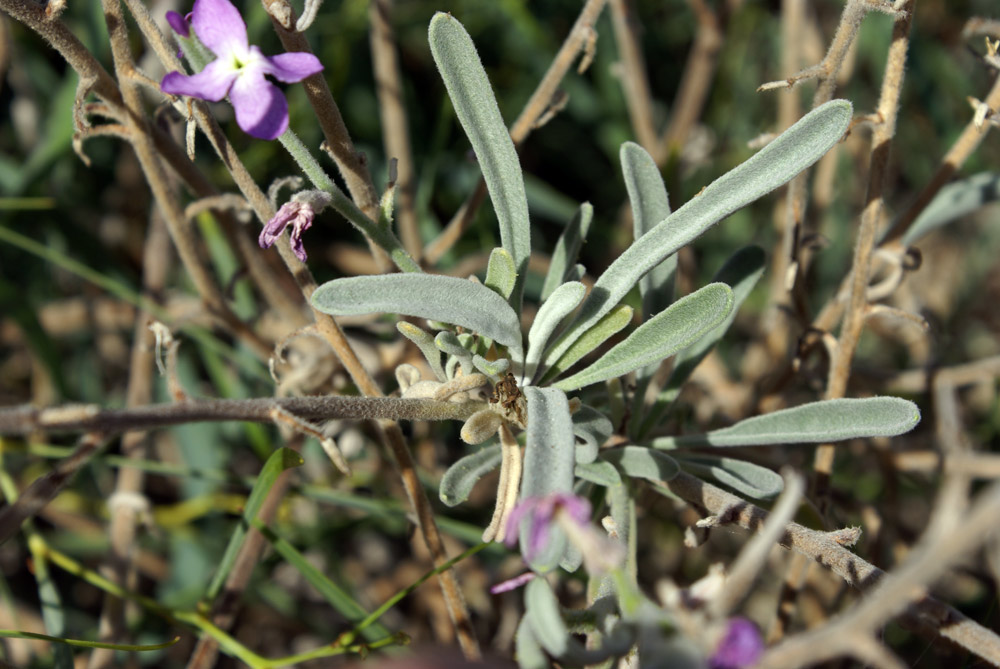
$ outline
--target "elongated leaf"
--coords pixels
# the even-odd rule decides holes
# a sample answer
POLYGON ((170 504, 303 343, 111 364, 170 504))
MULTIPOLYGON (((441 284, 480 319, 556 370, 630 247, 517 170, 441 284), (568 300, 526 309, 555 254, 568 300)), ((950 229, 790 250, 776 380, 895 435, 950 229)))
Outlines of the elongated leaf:
POLYGON ((493 290, 505 299, 509 298, 513 290, 517 277, 517 271, 512 257, 509 252, 502 248, 496 248, 491 252, 488 264, 486 277, 484 283, 487 287, 493 290))
MULTIPOLYGON (((253 524, 276 551, 280 555, 300 573, 327 601, 337 611, 347 620, 356 625, 368 618, 369 613, 345 590, 324 574, 297 549, 289 542, 276 534, 272 529, 256 518, 253 524)), ((367 640, 373 641, 387 637, 392 633, 380 623, 376 622, 360 630, 367 640)))
POLYGON ((843 135, 852 117, 852 106, 847 100, 833 100, 812 111, 749 159, 718 179, 634 243, 613 262, 597 281, 581 308, 574 326, 561 337, 552 354, 553 359, 563 354, 576 340, 614 307, 640 278, 659 263, 696 238, 708 228, 730 214, 787 182, 822 157, 843 135))
POLYGON ((569 378, 560 381, 553 385, 564 390, 573 390, 595 383, 620 376, 648 364, 662 360, 694 342, 720 323, 733 309, 733 292, 726 284, 716 283, 707 286, 681 299, 643 324, 593 364, 569 378))
MULTIPOLYGON (((669 197, 659 169, 652 157, 638 143, 626 142, 620 148, 620 158, 623 175, 632 211, 634 236, 636 241, 670 215, 669 197)), ((673 300, 673 277, 678 263, 676 253, 664 259, 638 281, 643 308, 644 320, 666 308, 673 300)))
POLYGON ((205 594, 205 600, 211 602, 218 596, 234 563, 245 538, 248 529, 259 512, 268 493, 281 473, 292 467, 300 466, 304 462, 300 454, 288 448, 280 448, 273 453, 264 464, 247 500, 244 510, 242 522, 238 523, 231 537, 218 568, 205 594))
POLYGON ((536 578, 527 584, 524 597, 525 615, 531 622, 531 626, 537 640, 548 653, 557 657, 564 655, 569 649, 570 634, 565 622, 562 617, 560 608, 554 592, 546 580, 542 578, 536 578))
POLYGON ((339 279, 322 284, 312 295, 311 302, 317 310, 333 315, 355 315, 375 312, 400 314, 440 321, 461 326, 490 338, 516 352, 514 357, 521 357, 521 332, 517 315, 504 299, 485 286, 468 280, 438 275, 416 274, 393 274, 339 279))
POLYGON ((448 506, 453 507, 467 500, 475 484, 485 475, 499 466, 502 458, 502 449, 500 444, 492 444, 461 458, 448 468, 441 480, 439 488, 439 496, 442 502, 448 506))
POLYGON ((515 648, 519 669, 549 669, 550 663, 548 658, 538 641, 535 633, 532 629, 532 623, 528 617, 524 616, 519 623, 515 637, 515 648))
POLYGON ((510 361, 506 357, 491 361, 487 360, 480 355, 477 354, 473 356, 473 364, 476 369, 487 376, 496 384, 505 373, 510 369, 510 361))
POLYGON ((419 327, 406 321, 399 321, 396 325, 398 331, 417 346, 427 361, 432 371, 440 382, 446 381, 444 369, 441 363, 441 352, 436 346, 432 335, 419 327))
MULTIPOLYGON (((526 442, 520 500, 562 492, 570 492, 573 488, 575 460, 575 443, 568 401, 565 394, 558 389, 527 386, 524 390, 528 412, 526 442)), ((531 556, 530 566, 536 571, 545 573, 558 565, 566 546, 566 535, 557 527, 552 527, 547 545, 536 555, 531 556)), ((522 523, 519 536, 522 549, 532 544, 528 523, 522 523)))
POLYGON ((575 476, 586 481, 602 486, 607 487, 615 486, 621 484, 621 477, 614 465, 609 462, 603 461, 598 462, 586 463, 578 463, 575 468, 575 476))
POLYGON ((525 363, 525 378, 531 379, 535 376, 538 364, 542 357, 546 343, 561 321, 579 305, 587 291, 584 284, 574 281, 562 284, 548 297, 539 309, 528 333, 528 346, 525 363))
MULTIPOLYGON (((642 421, 639 435, 644 435, 656 425, 664 412, 676 398, 681 388, 692 372, 728 330, 735 318, 739 308, 752 290, 763 273, 766 257, 763 250, 755 246, 749 246, 739 250, 729 258, 712 280, 728 285, 733 289, 734 305, 728 316, 717 326, 705 334, 696 342, 678 353, 674 361, 674 366, 668 381, 658 396, 655 404, 647 413, 646 418, 642 421)), ((637 420, 632 424, 640 424, 637 420)))
POLYGON ((457 116, 473 147, 491 198, 499 224, 502 246, 511 254, 518 276, 510 303, 519 307, 531 247, 528 209, 523 177, 516 151, 502 118, 488 79, 471 38, 459 21, 449 14, 439 12, 432 18, 429 29, 429 42, 432 54, 446 87, 457 116))
POLYGON ((670 448, 694 446, 745 446, 799 443, 823 443, 859 438, 895 436, 909 431, 917 425, 920 419, 919 408, 910 401, 894 397, 874 397, 859 399, 838 399, 815 402, 743 420, 727 428, 716 430, 706 434, 654 439, 651 445, 656 448, 670 448))
POLYGON ((965 216, 986 205, 1000 199, 1000 173, 985 172, 945 185, 914 221, 902 239, 903 246, 910 246, 932 231, 950 222, 965 216))
POLYGON ((679 470, 677 462, 671 457, 650 448, 639 446, 626 446, 622 448, 610 450, 603 454, 602 458, 614 464, 625 474, 634 478, 640 478, 654 482, 663 482, 668 481, 675 477, 679 470))
POLYGON ((561 356, 545 373, 543 377, 543 382, 555 378, 571 367, 583 357, 594 350, 612 336, 628 325, 632 317, 633 309, 626 305, 621 305, 613 309, 578 339, 561 356))
POLYGON ((577 464, 593 462, 597 457, 600 446, 607 440, 614 431, 612 423, 603 413, 587 405, 583 405, 572 415, 573 431, 576 437, 583 440, 584 444, 576 444, 576 460, 577 464))
POLYGON ((549 267, 541 293, 541 299, 546 301, 563 282, 569 280, 568 273, 573 270, 581 246, 586 237, 593 218, 593 206, 588 202, 582 203, 573 218, 563 231, 558 240, 552 254, 549 267))
POLYGON ((702 478, 712 479, 729 487, 743 495, 758 499, 771 499, 783 491, 783 481, 780 475, 771 470, 747 461, 703 455, 679 454, 675 456, 682 469, 702 478))

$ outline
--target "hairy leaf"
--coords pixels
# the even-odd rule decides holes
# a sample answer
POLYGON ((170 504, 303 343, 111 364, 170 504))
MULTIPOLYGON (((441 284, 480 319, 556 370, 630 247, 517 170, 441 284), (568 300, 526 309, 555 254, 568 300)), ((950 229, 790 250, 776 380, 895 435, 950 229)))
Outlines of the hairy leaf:
MULTIPOLYGON (((575 443, 568 401, 565 394, 558 389, 527 386, 524 390, 528 412, 524 461, 520 499, 544 496, 553 493, 573 491, 575 459, 575 443)), ((536 555, 532 556, 531 567, 536 571, 545 572, 557 567, 566 546, 566 536, 556 527, 552 527, 548 544, 536 555)), ((522 548, 531 545, 528 524, 522 523, 519 536, 522 548)))
POLYGON ((932 231, 950 222, 960 218, 1000 198, 1000 173, 985 172, 945 185, 913 222, 902 239, 903 246, 910 246, 932 231))
POLYGON ((614 465, 609 462, 603 461, 598 462, 584 463, 578 463, 575 468, 575 476, 586 481, 602 486, 607 487, 615 486, 621 484, 621 477, 614 465))
POLYGON ((633 309, 625 304, 614 308, 578 339, 562 355, 544 374, 543 381, 548 381, 556 377, 572 366, 583 357, 598 347, 605 341, 628 325, 632 317, 633 309))
POLYGON ((729 487, 743 495, 758 499, 771 499, 783 491, 783 478, 776 472, 756 464, 742 460, 704 455, 677 454, 675 457, 682 469, 702 478, 709 478, 729 487))
POLYGON ((508 251, 502 248, 494 248, 489 257, 486 277, 484 283, 487 287, 495 291, 505 299, 509 298, 514 288, 517 277, 517 271, 512 257, 508 251))
POLYGON ((910 431, 920 421, 920 412, 915 404, 907 400, 894 397, 874 397, 860 399, 850 398, 819 401, 746 419, 726 428, 715 430, 703 435, 656 438, 650 444, 656 448, 670 448, 694 446, 745 446, 799 443, 823 443, 858 438, 895 436, 910 431))
POLYGON ((654 427, 665 411, 678 395, 682 386, 696 367, 715 346, 732 324, 740 307, 758 281, 764 270, 766 258, 764 251, 758 246, 748 246, 741 249, 731 256, 717 273, 713 280, 730 286, 733 290, 734 304, 728 316, 718 325, 704 335, 693 344, 677 354, 669 380, 657 397, 656 404, 650 410, 641 424, 641 430, 638 434, 644 435, 654 427))
POLYGON ((583 405, 572 415, 573 431, 575 436, 583 440, 584 444, 576 444, 576 460, 577 464, 593 462, 597 457, 600 446, 607 440, 614 431, 612 423, 603 413, 587 405, 583 405))
POLYGON ((442 502, 448 506, 453 507, 467 500, 474 486, 479 479, 499 466, 502 458, 502 448, 500 444, 494 444, 483 448, 459 459, 448 468, 441 480, 439 488, 439 496, 442 502))
POLYGON ((626 446, 622 448, 610 450, 603 454, 602 458, 615 464, 622 472, 631 477, 644 479, 654 482, 663 482, 668 481, 675 477, 679 470, 677 462, 671 457, 650 448, 639 446, 626 446))
MULTIPOLYGON (((634 236, 636 241, 670 215, 669 197, 658 166, 649 154, 639 145, 633 142, 625 142, 619 149, 623 175, 632 211, 634 236)), ((674 288, 672 279, 677 265, 677 257, 674 253, 654 267, 638 281, 643 308, 643 320, 660 312, 673 301, 674 288)))
POLYGON ((319 286, 311 297, 312 305, 319 311, 333 315, 356 315, 376 312, 400 314, 451 323, 488 337, 511 349, 517 359, 521 356, 521 332, 517 315, 504 299, 485 286, 465 279, 429 274, 390 274, 337 279, 319 286))
POLYGON ((541 299, 546 301, 562 283, 568 280, 568 273, 572 271, 581 246, 586 237, 593 218, 593 206, 588 202, 584 202, 579 208, 571 221, 565 228, 557 241, 555 248, 552 254, 549 267, 541 293, 541 299))
POLYGON ((502 246, 511 254, 518 277, 510 300, 516 308, 520 303, 524 278, 531 249, 528 207, 523 177, 516 151, 500 113, 488 79, 472 40, 461 23, 450 14, 439 12, 432 19, 429 28, 429 42, 432 54, 446 87, 457 116, 473 147, 493 204, 499 224, 502 246))
POLYGON ((432 371, 440 382, 444 382, 446 378, 444 369, 441 363, 441 353, 435 344, 433 336, 421 328, 406 321, 399 321, 396 325, 398 331, 416 345, 427 361, 432 371))
POLYGON ((581 308, 574 326, 560 338, 552 353, 552 359, 562 355, 571 345, 615 306, 639 279, 659 263, 731 213, 782 185, 818 160, 842 137, 852 117, 852 106, 847 100, 833 100, 813 110, 749 159, 718 179, 634 243, 612 263, 597 281, 581 308))
POLYGON ((524 597, 525 609, 525 616, 529 619, 536 638, 545 650, 550 654, 558 657, 564 655, 569 649, 570 633, 562 616, 558 601, 551 587, 544 578, 536 578, 527 584, 524 597))
POLYGON ((576 374, 553 385, 564 390, 573 390, 598 382, 617 377, 654 362, 660 361, 695 342, 707 332, 719 324, 733 309, 733 292, 726 284, 716 283, 707 286, 681 299, 643 324, 594 363, 576 374))
POLYGON ((575 281, 562 284, 546 299, 539 309, 528 333, 528 345, 525 363, 525 377, 529 379, 533 378, 537 370, 537 366, 541 359, 546 343, 561 321, 579 305, 587 291, 585 285, 575 281))

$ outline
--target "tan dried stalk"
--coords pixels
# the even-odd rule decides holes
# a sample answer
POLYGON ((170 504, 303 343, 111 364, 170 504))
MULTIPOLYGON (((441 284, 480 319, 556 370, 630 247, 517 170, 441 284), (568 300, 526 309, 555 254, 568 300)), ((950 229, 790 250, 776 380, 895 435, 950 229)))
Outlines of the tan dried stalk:
MULTIPOLYGON (((836 349, 832 358, 826 399, 844 398, 854 353, 864 325, 871 258, 876 244, 876 237, 884 206, 884 190, 887 178, 891 144, 895 131, 896 121, 904 74, 915 0, 910 0, 904 4, 904 10, 894 21, 892 37, 876 114, 880 120, 873 132, 868 185, 851 271, 851 288, 848 308, 836 349)), ((817 491, 825 491, 831 474, 835 451, 833 445, 822 445, 817 448, 814 464, 817 491)))

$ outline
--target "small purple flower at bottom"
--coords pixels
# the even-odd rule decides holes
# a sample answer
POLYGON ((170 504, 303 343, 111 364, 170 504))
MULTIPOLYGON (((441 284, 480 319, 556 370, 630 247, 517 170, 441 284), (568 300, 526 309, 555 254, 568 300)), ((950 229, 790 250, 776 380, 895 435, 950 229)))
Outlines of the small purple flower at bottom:
POLYGON ((311 204, 307 202, 300 202, 292 200, 283 204, 276 214, 263 228, 259 237, 259 246, 266 249, 271 247, 289 225, 293 227, 290 233, 290 244, 293 251, 300 261, 305 262, 307 258, 302 239, 302 233, 312 226, 315 212, 311 204))
MULTIPOLYGON (((248 134, 261 139, 272 140, 284 133, 288 126, 289 119, 287 102, 282 92, 264 76, 269 75, 285 83, 297 82, 321 71, 324 67, 313 54, 302 52, 285 53, 267 58, 256 45, 249 45, 246 25, 239 12, 229 0, 195 0, 190 22, 195 35, 217 58, 193 76, 171 71, 162 80, 161 89, 164 93, 188 96, 215 102, 220 101, 228 95, 235 112, 237 124, 248 134)), ((168 17, 172 27, 181 34, 186 22, 177 20, 179 16, 168 17)))
POLYGON ((753 665, 760 659, 765 647, 763 640, 756 626, 750 621, 745 618, 737 617, 729 621, 725 634, 709 660, 709 668, 714 669, 744 669, 753 665))
POLYGON ((566 513, 572 521, 580 525, 585 525, 589 522, 591 510, 590 504, 587 500, 568 493, 555 493, 548 495, 524 498, 511 511, 508 521, 505 542, 509 548, 518 542, 520 524, 524 518, 529 518, 528 545, 522 547, 525 558, 530 560, 543 551, 550 539, 551 528, 555 521, 558 513, 566 513))

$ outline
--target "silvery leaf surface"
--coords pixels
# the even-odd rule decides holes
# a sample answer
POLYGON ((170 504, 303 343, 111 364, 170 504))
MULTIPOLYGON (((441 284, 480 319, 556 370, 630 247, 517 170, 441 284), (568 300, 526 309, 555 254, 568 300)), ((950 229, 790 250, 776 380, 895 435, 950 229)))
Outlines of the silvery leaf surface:
POLYGON ((427 361, 438 380, 443 383, 446 379, 445 372, 441 362, 441 353, 434 343, 434 337, 424 330, 406 321, 399 321, 396 325, 398 331, 417 346, 427 361))
POLYGON ((620 305, 611 310, 570 346, 565 351, 558 360, 551 364, 542 377, 543 382, 547 382, 555 378, 568 369, 630 323, 633 315, 633 309, 626 305, 620 305))
POLYGON ((460 458, 447 469, 439 484, 439 496, 442 502, 448 506, 453 507, 467 500, 474 486, 479 479, 499 466, 502 458, 502 448, 500 444, 493 444, 482 448, 475 452, 460 458))
POLYGON ((706 434, 677 437, 663 437, 652 440, 650 445, 656 448, 672 448, 696 446, 749 446, 800 443, 823 443, 859 438, 895 436, 909 431, 917 425, 920 419, 920 411, 914 403, 898 397, 874 397, 870 398, 848 398, 819 401, 746 419, 726 428, 712 431, 706 434))
MULTIPOLYGON (((693 344, 679 352, 675 358, 672 372, 667 382, 658 395, 655 405, 648 411, 646 417, 641 423, 639 434, 644 435, 655 426, 664 411, 675 399, 684 383, 696 367, 715 346, 732 324, 740 307, 750 293, 764 271, 766 256, 763 250, 755 245, 741 249, 731 256, 713 278, 714 282, 724 283, 733 289, 734 305, 728 316, 718 325, 705 334, 693 344)), ((632 424, 640 424, 638 420, 632 424)))
POLYGON ((614 465, 606 461, 598 461, 600 462, 582 463, 578 463, 575 468, 575 476, 589 482, 606 487, 609 487, 621 484, 621 477, 614 465))
POLYGON ((783 491, 783 478, 774 471, 747 461, 704 455, 677 454, 676 459, 683 470, 704 479, 712 479, 729 487, 743 495, 758 499, 771 499, 783 491))
POLYGON ((502 248, 494 248, 489 257, 486 277, 484 283, 487 287, 493 290, 506 299, 510 296, 514 288, 517 277, 517 273, 513 258, 508 251, 502 248))
MULTIPOLYGON (((532 497, 541 497, 554 493, 570 493, 573 489, 576 447, 568 401, 564 392, 554 388, 540 388, 529 386, 523 389, 527 405, 526 441, 520 497, 522 501, 532 497)), ((537 555, 533 555, 529 565, 536 571, 544 573, 558 566, 566 547, 566 535, 554 525, 550 531, 548 543, 537 555)), ((523 551, 530 543, 529 523, 523 522, 519 530, 519 537, 523 551)))
POLYGON ((955 220, 965 216, 986 205, 1000 199, 1000 173, 983 172, 949 184, 943 187, 913 222, 903 237, 902 242, 904 246, 910 246, 932 231, 955 220))
POLYGON ((635 242, 610 265, 597 281, 583 305, 572 328, 561 337, 546 358, 555 359, 562 355, 577 339, 615 306, 639 279, 659 263, 696 238, 708 228, 742 207, 784 184, 822 157, 844 134, 852 117, 852 106, 847 100, 833 100, 810 112, 749 159, 715 181, 635 242))
POLYGON ((610 450, 603 454, 601 458, 616 465, 620 471, 633 478, 640 478, 654 482, 663 482, 668 481, 675 477, 679 470, 678 464, 673 458, 653 449, 641 446, 627 446, 610 450))
POLYGON ((489 81, 472 40, 460 22, 450 14, 439 12, 431 20, 429 28, 429 42, 432 55, 444 82, 456 114, 471 143, 488 189, 499 224, 502 245, 512 256, 518 277, 510 301, 517 308, 520 304, 524 278, 531 249, 529 216, 523 176, 516 151, 500 112, 489 81))
MULTIPOLYGON (((620 158, 624 180, 632 211, 634 236, 636 241, 671 214, 668 194, 659 169, 652 157, 639 145, 633 142, 625 142, 620 148, 620 158)), ((677 258, 675 254, 664 259, 638 281, 642 302, 644 319, 663 310, 673 301, 674 288, 672 279, 677 265, 677 258)))
POLYGON ((587 289, 584 284, 574 281, 562 284, 546 299, 539 309, 528 332, 528 345, 525 362, 525 378, 531 379, 535 374, 543 353, 546 343, 561 321, 577 307, 583 299, 587 289))
POLYGON ((593 462, 597 457, 600 446, 607 440, 614 431, 612 423, 603 413, 587 405, 582 405, 572 416, 573 431, 575 436, 583 440, 584 444, 576 444, 576 460, 577 464, 593 462))
POLYGON ((720 323, 733 309, 733 291, 723 283, 710 284, 679 300, 641 325, 625 339, 588 367, 574 375, 555 383, 555 387, 570 391, 595 383, 620 376, 654 362, 659 362, 694 342, 720 323))
POLYGON ((582 203, 573 218, 563 231, 558 240, 552 254, 549 267, 541 293, 541 299, 546 301, 558 287, 567 279, 567 275, 574 267, 581 246, 586 237, 593 218, 593 206, 588 202, 582 203))
POLYGON ((318 287, 311 297, 311 303, 319 311, 333 315, 354 315, 370 313, 395 313, 458 325, 489 338, 511 349, 517 359, 521 356, 521 332, 517 314, 503 298, 485 286, 465 279, 429 274, 392 274, 335 279, 318 287))

